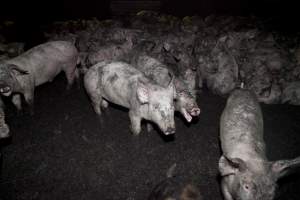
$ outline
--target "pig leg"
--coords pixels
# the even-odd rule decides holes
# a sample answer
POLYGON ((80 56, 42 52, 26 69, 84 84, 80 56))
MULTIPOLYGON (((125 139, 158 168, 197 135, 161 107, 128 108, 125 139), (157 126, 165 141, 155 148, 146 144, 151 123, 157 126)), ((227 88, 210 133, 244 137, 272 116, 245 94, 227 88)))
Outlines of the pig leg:
POLYGON ((78 89, 80 89, 81 85, 80 78, 80 73, 78 68, 76 66, 75 73, 75 78, 78 89))
POLYGON ((101 110, 104 111, 107 116, 109 116, 109 112, 105 112, 106 110, 107 106, 108 108, 109 103, 105 100, 102 98, 101 105, 101 110))
POLYGON ((30 89, 32 90, 29 90, 29 92, 24 93, 24 97, 26 102, 28 103, 29 107, 29 111, 32 116, 34 113, 34 89, 30 89))
POLYGON ((102 97, 100 96, 94 95, 90 97, 92 98, 91 99, 94 110, 98 116, 101 116, 102 112, 101 113, 101 109, 100 105, 101 107, 102 97))
POLYGON ((233 200, 233 199, 229 191, 228 190, 227 184, 226 183, 224 179, 223 179, 221 183, 221 188, 223 195, 224 199, 227 200, 233 200))
POLYGON ((101 95, 100 87, 98 85, 98 77, 94 74, 89 74, 88 72, 87 76, 84 77, 84 85, 87 93, 90 99, 94 110, 98 116, 101 116, 101 107, 100 107, 103 100, 103 99, 101 95))
POLYGON ((79 79, 79 73, 77 68, 73 66, 68 66, 70 67, 65 67, 65 74, 67 79, 68 85, 67 84, 67 89, 70 89, 73 84, 73 83, 75 79, 79 79))
POLYGON ((131 111, 129 111, 129 116, 131 123, 131 130, 134 135, 139 135, 139 134, 141 131, 141 117, 137 115, 131 111))
POLYGON ((108 106, 108 102, 106 100, 102 99, 101 106, 101 108, 106 109, 108 106))
POLYGON ((14 94, 12 97, 12 101, 14 105, 15 105, 18 110, 18 111, 22 110, 21 97, 21 95, 19 94, 14 94))

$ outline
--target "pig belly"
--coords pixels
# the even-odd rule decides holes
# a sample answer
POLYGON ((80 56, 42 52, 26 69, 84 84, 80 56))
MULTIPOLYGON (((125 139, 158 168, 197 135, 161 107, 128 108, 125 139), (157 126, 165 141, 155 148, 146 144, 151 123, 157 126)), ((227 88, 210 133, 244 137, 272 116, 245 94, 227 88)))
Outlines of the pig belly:
POLYGON ((62 65, 63 64, 59 64, 55 63, 56 64, 44 65, 43 67, 37 68, 36 69, 35 73, 34 71, 35 81, 35 86, 37 86, 43 84, 47 82, 51 82, 61 71, 61 69, 60 65, 62 65))

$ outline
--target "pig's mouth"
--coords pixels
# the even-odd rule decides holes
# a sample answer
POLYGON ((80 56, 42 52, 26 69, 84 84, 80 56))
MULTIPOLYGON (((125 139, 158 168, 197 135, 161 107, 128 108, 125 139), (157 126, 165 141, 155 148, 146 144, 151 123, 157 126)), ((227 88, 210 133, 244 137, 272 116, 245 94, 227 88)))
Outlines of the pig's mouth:
POLYGON ((173 128, 168 128, 165 132, 164 130, 164 135, 166 135, 166 136, 175 134, 175 129, 173 128))
POLYGON ((10 87, 8 86, 0 88, 0 93, 5 96, 7 96, 11 95, 12 92, 10 87))
POLYGON ((185 118, 188 122, 191 122, 192 121, 192 117, 187 111, 185 108, 182 108, 182 113, 185 118))
POLYGON ((164 132, 164 133, 166 136, 171 135, 175 134, 173 133, 175 132, 164 132))
POLYGON ((182 113, 186 120, 190 123, 192 121, 192 117, 196 117, 200 115, 200 109, 198 108, 193 108, 189 111, 188 111, 184 108, 182 108, 182 113))

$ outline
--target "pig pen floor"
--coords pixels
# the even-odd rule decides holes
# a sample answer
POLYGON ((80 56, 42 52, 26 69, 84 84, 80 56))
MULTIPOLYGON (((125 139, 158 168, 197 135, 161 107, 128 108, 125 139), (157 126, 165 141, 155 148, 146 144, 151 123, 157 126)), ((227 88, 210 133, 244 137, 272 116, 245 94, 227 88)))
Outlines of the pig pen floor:
MULTIPOLYGON (((11 140, 3 142, 2 147, 3 158, 0 185, 0 200, 21 199, 35 199, 42 200, 46 199, 83 200, 97 199, 106 200, 145 200, 152 188, 166 176, 166 171, 176 162, 175 175, 192 180, 200 189, 205 200, 222 200, 218 180, 217 165, 220 154, 218 135, 219 118, 225 103, 225 99, 204 91, 199 95, 198 102, 202 110, 199 120, 190 125, 185 124, 180 116, 176 117, 177 132, 175 139, 164 139, 155 131, 147 133, 144 126, 143 132, 137 137, 130 134, 129 127, 129 118, 126 110, 109 106, 102 126, 94 113, 83 88, 74 87, 69 91, 65 91, 66 81, 62 73, 53 81, 37 88, 35 96, 35 114, 31 117, 28 113, 18 114, 10 103, 6 102, 7 121, 10 127, 12 135, 11 140)), ((265 123, 265 139, 267 143, 267 153, 270 160, 290 158, 300 155, 300 107, 287 105, 262 105, 265 123)), ((300 200, 300 172, 280 181, 279 194, 279 199, 292 200, 300 200)))

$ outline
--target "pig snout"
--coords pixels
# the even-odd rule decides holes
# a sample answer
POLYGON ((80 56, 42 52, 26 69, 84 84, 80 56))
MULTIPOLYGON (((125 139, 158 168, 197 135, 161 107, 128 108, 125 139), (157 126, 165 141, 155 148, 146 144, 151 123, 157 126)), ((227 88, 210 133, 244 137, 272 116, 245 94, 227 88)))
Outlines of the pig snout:
POLYGON ((164 134, 167 135, 175 134, 175 128, 169 127, 168 127, 166 131, 165 130, 164 134))
POLYGON ((7 93, 11 91, 10 85, 9 87, 7 84, 2 84, 4 83, 0 84, 0 92, 3 93, 7 93))
POLYGON ((193 109, 192 107, 190 114, 195 117, 200 115, 200 111, 201 113, 200 108, 196 107, 194 107, 193 109))

